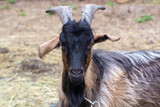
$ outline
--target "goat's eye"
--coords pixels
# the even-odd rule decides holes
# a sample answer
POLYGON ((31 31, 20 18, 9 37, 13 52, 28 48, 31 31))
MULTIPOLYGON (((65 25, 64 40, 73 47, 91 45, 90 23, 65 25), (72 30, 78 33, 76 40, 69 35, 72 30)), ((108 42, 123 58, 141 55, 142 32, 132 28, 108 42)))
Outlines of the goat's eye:
POLYGON ((91 44, 90 42, 90 46, 93 46, 94 45, 93 41, 91 44))
POLYGON ((91 50, 91 49, 94 44, 92 41, 88 46, 87 49, 90 50, 91 50))
POLYGON ((95 44, 92 42, 88 45, 91 47, 95 44))

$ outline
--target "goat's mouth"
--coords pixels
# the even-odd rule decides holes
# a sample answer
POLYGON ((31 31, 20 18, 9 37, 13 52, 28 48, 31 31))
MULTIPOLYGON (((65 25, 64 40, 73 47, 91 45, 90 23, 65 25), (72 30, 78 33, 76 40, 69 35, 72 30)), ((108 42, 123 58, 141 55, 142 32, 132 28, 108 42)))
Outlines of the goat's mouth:
POLYGON ((84 79, 83 73, 78 75, 75 75, 71 73, 70 72, 69 77, 70 80, 73 84, 78 85, 81 83, 82 83, 82 82, 84 79))

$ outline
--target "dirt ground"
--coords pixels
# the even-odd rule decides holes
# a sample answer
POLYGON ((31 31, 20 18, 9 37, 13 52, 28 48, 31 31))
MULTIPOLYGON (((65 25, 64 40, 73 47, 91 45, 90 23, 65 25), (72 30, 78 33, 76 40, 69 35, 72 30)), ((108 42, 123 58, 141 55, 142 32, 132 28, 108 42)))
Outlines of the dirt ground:
MULTIPOLYGON (((117 4, 116 2, 114 6, 106 5, 106 0, 86 0, 82 1, 74 0, 76 1, 66 0, 28 0, 24 1, 22 0, 18 0, 13 4, 8 4, 10 7, 10 9, 0 9, 0 107, 49 107, 53 103, 58 101, 58 81, 59 81, 62 62, 61 61, 61 53, 60 49, 56 49, 51 52, 42 59, 42 60, 38 58, 38 53, 37 49, 40 44, 58 35, 61 31, 62 25, 59 18, 56 14, 52 15, 45 14, 45 10, 51 6, 56 6, 69 3, 77 6, 77 10, 73 10, 73 17, 78 21, 81 17, 81 7, 88 3, 95 3, 106 7, 106 10, 102 11, 98 11, 95 15, 91 26, 96 34, 101 33, 105 33, 120 37, 121 39, 117 42, 113 42, 107 41, 100 44, 95 45, 93 49, 101 49, 109 51, 119 50, 124 51, 138 50, 147 49, 151 50, 156 49, 160 49, 160 0, 136 0, 132 2, 121 4, 117 4), (137 23, 134 19, 142 15, 152 15, 152 20, 141 23, 137 23), (41 69, 36 63, 37 60, 43 62, 40 64, 47 64, 50 69, 46 72, 38 72, 33 69, 41 69), (35 60, 31 60, 35 64, 27 65, 27 67, 31 65, 31 70, 22 69, 23 64, 28 64, 28 59, 30 62, 30 58, 35 60), (24 16, 19 15, 23 10, 26 15, 24 16)), ((6 1, 0 1, 0 6, 7 5, 6 1)))

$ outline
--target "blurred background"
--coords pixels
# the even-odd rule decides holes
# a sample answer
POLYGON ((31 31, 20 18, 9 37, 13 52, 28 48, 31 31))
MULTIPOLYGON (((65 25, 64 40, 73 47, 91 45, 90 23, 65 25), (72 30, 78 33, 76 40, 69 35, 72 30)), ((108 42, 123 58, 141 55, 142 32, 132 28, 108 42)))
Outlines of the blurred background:
POLYGON ((102 11, 97 11, 92 22, 92 27, 95 33, 106 33, 112 35, 122 37, 118 42, 112 42, 108 41, 95 45, 93 49, 102 49, 108 51, 120 50, 123 51, 139 50, 148 49, 146 50, 160 49, 160 0, 0 0, 0 107, 51 107, 54 103, 58 101, 58 82, 60 77, 60 73, 62 64, 61 53, 60 49, 56 49, 46 55, 43 59, 39 59, 37 50, 39 45, 47 41, 60 34, 62 26, 59 18, 57 14, 53 13, 46 14, 45 10, 52 7, 62 5, 68 5, 72 7, 73 11, 73 16, 77 22, 81 17, 81 7, 86 4, 91 3, 98 4, 106 7, 106 10, 102 11))

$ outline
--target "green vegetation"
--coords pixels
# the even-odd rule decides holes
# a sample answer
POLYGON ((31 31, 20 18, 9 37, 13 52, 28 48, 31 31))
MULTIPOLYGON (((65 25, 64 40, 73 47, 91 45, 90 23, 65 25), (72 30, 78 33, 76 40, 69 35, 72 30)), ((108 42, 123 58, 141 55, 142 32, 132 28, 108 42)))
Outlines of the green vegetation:
POLYGON ((3 4, 0 8, 0 10, 8 9, 12 8, 8 5, 4 6, 3 4))
POLYGON ((149 1, 142 1, 143 4, 160 4, 160 0, 151 0, 149 1))
POLYGON ((26 14, 24 10, 22 10, 21 12, 20 10, 19 16, 26 16, 26 14))
POLYGON ((15 4, 15 0, 6 0, 6 3, 4 3, 1 5, 0 6, 0 10, 9 9, 11 8, 10 4, 15 4))
POLYGON ((73 4, 68 4, 70 3, 66 4, 62 4, 62 6, 67 5, 65 6, 69 6, 74 10, 78 9, 78 7, 73 4))
POLYGON ((75 10, 79 7, 76 7, 76 6, 72 4, 68 4, 68 6, 72 7, 73 10, 75 10))
POLYGON ((112 3, 114 2, 108 1, 106 3, 107 6, 114 6, 116 4, 112 3))
POLYGON ((6 1, 10 4, 15 4, 15 0, 8 0, 6 1))
POLYGON ((153 0, 149 2, 152 4, 160 4, 160 0, 153 0))
POLYGON ((152 20, 152 16, 150 15, 141 15, 140 17, 135 19, 136 22, 138 23, 142 23, 146 21, 152 20))
MULTIPOLYGON (((54 12, 49 12, 48 15, 52 15, 56 13, 54 12)), ((52 7, 47 8, 50 9, 54 7, 52 7)))

